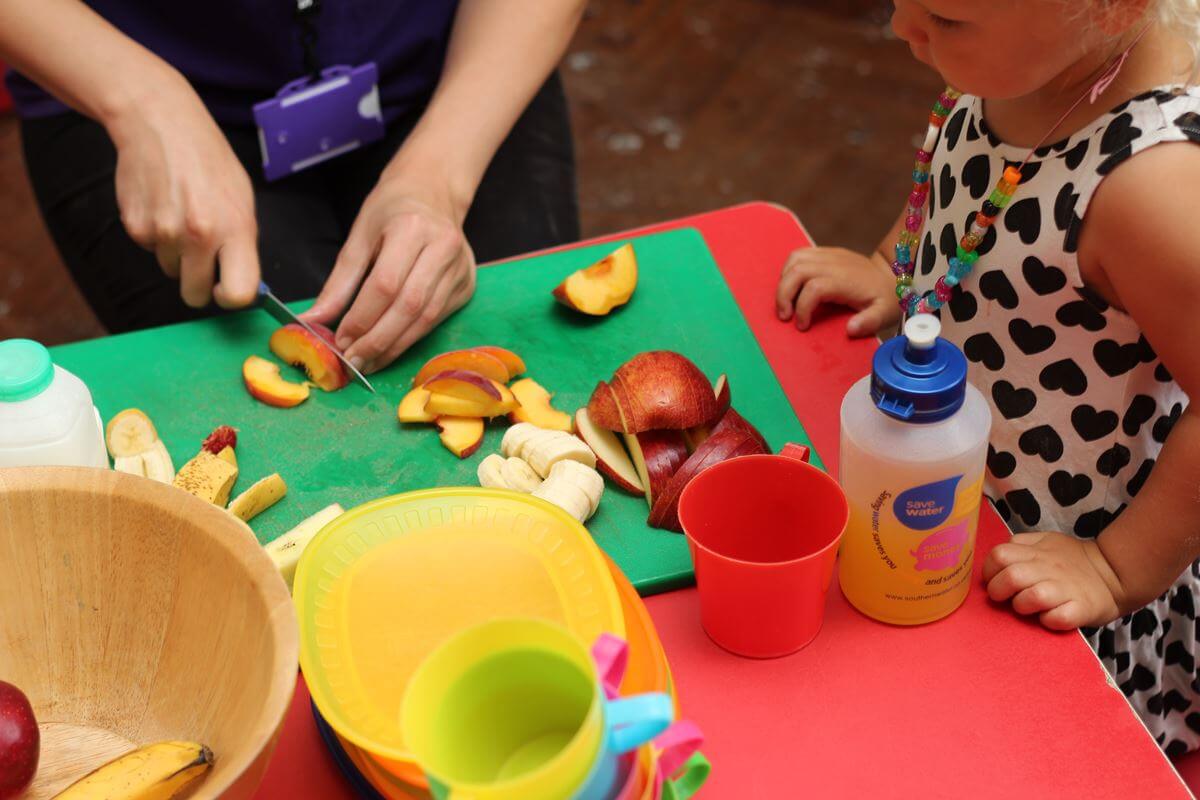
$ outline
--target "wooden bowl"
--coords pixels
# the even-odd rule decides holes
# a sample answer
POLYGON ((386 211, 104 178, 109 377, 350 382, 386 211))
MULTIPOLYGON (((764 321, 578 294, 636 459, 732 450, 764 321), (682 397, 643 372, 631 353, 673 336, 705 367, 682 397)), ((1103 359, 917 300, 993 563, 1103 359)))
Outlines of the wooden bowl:
POLYGON ((195 740, 210 746, 216 765, 190 797, 249 797, 262 778, 295 686, 298 662, 297 623, 287 587, 247 526, 227 512, 170 486, 112 471, 70 468, 0 469, 0 677, 27 693, 42 730, 42 749, 38 774, 27 797, 48 798, 76 779, 132 747, 167 739, 195 740))

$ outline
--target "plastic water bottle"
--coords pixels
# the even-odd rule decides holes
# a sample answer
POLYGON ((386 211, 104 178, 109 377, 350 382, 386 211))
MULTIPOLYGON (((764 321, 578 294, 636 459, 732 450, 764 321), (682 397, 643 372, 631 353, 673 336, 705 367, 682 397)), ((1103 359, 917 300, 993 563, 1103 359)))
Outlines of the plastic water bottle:
POLYGON ((872 374, 858 381, 847 394, 841 408, 840 481, 850 503, 850 521, 841 546, 839 577, 844 597, 864 614, 884 622, 907 625, 927 623, 953 613, 969 592, 991 417, 986 399, 967 380, 967 359, 955 345, 939 337, 940 323, 933 315, 921 314, 908 319, 903 334, 882 344, 874 356, 872 374))
POLYGON ((86 385, 76 376, 52 363, 49 352, 39 343, 24 339, 0 340, 0 467, 56 465, 108 468, 108 462, 101 419, 86 385))

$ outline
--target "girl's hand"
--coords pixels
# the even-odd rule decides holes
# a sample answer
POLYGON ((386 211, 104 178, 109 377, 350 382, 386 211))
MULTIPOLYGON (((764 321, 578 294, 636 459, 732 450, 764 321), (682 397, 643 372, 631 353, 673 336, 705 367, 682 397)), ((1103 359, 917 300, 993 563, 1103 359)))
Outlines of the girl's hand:
POLYGON ((107 128, 117 150, 116 195, 124 227, 135 242, 154 253, 165 274, 180 281, 180 295, 187 305, 201 309, 213 299, 226 309, 248 305, 256 298, 259 275, 256 224, 252 183, 227 141, 191 87, 177 76, 161 86, 154 98, 131 112, 108 121, 107 128))
POLYGON ((997 546, 987 556, 983 570, 989 596, 1000 603, 1011 599, 1014 611, 1024 615, 1038 614, 1043 625, 1054 630, 1069 630, 1084 626, 1104 625, 1121 616, 1125 605, 1125 595, 1118 577, 1094 540, 1080 540, 1055 531, 1015 534, 1011 541, 997 546))
POLYGON ((777 311, 780 319, 785 321, 794 316, 796 327, 806 331, 811 323, 813 312, 822 302, 834 302, 849 306, 858 312, 847 322, 847 333, 853 337, 872 335, 885 326, 898 324, 900 313, 895 294, 895 279, 881 254, 866 256, 840 248, 812 247, 793 251, 785 265, 777 290, 777 311))
POLYGON ((335 343, 360 370, 369 373, 383 368, 468 301, 474 291, 476 270, 475 258, 460 227, 466 208, 452 200, 452 193, 438 180, 420 179, 401 170, 387 170, 365 200, 329 278, 312 308, 303 316, 325 324, 351 306, 336 331, 335 343))

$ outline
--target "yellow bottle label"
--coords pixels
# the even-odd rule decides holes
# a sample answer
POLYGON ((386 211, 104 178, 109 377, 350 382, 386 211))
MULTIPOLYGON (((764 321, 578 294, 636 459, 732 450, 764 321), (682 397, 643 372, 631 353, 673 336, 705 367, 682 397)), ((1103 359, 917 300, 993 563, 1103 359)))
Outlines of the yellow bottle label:
POLYGON ((851 603, 868 616, 895 624, 919 624, 945 617, 961 604, 969 590, 983 477, 967 482, 960 475, 905 489, 879 488, 866 504, 852 502, 850 522, 841 547, 839 577, 843 592, 851 603))

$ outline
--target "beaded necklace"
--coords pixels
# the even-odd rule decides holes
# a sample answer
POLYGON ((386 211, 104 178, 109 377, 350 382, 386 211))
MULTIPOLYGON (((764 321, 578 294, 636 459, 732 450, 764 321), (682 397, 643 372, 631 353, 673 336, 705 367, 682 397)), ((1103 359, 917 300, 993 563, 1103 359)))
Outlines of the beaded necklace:
POLYGON ((1149 29, 1147 25, 1116 58, 1105 67, 1095 82, 1059 119, 1017 166, 1007 166, 992 192, 972 219, 967 231, 958 242, 955 256, 950 258, 947 273, 937 279, 934 289, 920 296, 913 287, 914 261, 924 220, 924 208, 929 194, 931 163, 943 124, 963 93, 948 85, 933 104, 924 141, 917 151, 912 186, 905 209, 905 224, 896 244, 891 269, 896 278, 896 292, 903 318, 918 313, 930 313, 942 307, 953 296, 953 288, 969 275, 979 257, 977 247, 1003 210, 1008 206, 1022 179, 1022 169, 1039 148, 1065 121, 1086 98, 1093 103, 1114 81, 1132 50, 1149 29))

